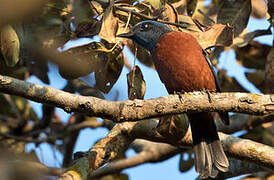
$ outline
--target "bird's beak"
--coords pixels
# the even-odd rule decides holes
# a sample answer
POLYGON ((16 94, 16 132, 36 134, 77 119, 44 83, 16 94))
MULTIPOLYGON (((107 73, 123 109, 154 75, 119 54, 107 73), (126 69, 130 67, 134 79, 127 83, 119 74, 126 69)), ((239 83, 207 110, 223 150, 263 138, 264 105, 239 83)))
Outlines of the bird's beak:
POLYGON ((118 34, 116 37, 127 38, 131 39, 134 35, 134 32, 130 31, 127 33, 118 34))

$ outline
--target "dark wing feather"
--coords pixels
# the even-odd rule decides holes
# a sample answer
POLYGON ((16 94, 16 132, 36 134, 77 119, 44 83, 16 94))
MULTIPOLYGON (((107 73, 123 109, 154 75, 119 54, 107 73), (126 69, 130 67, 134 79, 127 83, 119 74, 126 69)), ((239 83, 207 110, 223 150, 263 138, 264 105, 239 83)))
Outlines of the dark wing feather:
MULTIPOLYGON (((204 49, 203 52, 203 54, 212 72, 214 76, 216 86, 216 90, 217 92, 221 92, 220 84, 219 83, 216 72, 214 71, 213 66, 210 60, 207 55, 207 53, 204 49)), ((230 121, 229 123, 229 116, 227 112, 220 112, 218 113, 222 121, 225 125, 229 125, 230 121)))

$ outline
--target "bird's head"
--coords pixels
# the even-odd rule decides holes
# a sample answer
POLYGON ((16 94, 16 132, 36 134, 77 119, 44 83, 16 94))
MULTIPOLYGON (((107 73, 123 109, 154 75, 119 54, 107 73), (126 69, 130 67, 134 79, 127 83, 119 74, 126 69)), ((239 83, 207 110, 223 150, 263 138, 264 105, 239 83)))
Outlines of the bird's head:
POLYGON ((166 25, 155 21, 147 20, 148 21, 143 21, 133 26, 128 33, 119 34, 117 37, 120 37, 127 38, 131 39, 143 47, 148 50, 152 53, 156 47, 158 41, 163 34, 173 31, 166 25))

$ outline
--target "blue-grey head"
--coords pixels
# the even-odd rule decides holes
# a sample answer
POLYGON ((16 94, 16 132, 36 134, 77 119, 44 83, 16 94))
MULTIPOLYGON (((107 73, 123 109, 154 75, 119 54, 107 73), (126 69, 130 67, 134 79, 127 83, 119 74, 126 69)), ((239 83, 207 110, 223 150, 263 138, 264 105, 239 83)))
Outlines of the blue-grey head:
POLYGON ((160 23, 156 21, 146 20, 148 21, 143 21, 133 26, 128 33, 119 34, 117 37, 120 37, 132 39, 135 42, 151 52, 152 53, 156 47, 158 41, 164 34, 173 31, 168 26, 162 23, 160 23))

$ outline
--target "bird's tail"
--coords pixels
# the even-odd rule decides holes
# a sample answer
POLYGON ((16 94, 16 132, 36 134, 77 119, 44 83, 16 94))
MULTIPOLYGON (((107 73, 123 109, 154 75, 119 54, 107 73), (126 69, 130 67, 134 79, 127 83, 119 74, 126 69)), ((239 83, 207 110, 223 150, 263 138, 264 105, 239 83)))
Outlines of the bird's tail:
POLYGON ((194 148, 195 162, 195 170, 199 173, 201 178, 216 177, 218 171, 227 172, 228 170, 229 163, 222 146, 217 133, 216 126, 214 122, 213 117, 211 113, 195 113, 188 115, 190 122, 192 134, 194 148))

